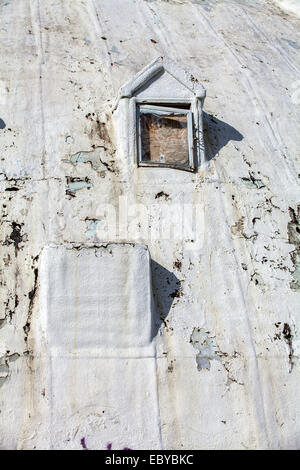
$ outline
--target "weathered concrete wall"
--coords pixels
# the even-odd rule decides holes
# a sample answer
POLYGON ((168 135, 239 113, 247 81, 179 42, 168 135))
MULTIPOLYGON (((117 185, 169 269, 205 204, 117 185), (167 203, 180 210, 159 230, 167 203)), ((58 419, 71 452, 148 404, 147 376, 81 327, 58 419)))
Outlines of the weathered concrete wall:
MULTIPOLYGON (((299 266, 300 260, 299 221, 299 20, 269 2, 248 1, 148 0, 12 1, 0 2, 2 58, 0 81, 0 114, 2 222, 1 239, 0 399, 1 421, 0 444, 2 448, 80 448, 82 437, 89 448, 105 448, 110 441, 114 448, 300 448, 299 358, 299 266), (138 168, 130 161, 124 161, 126 136, 122 122, 122 106, 112 113, 119 88, 156 57, 167 55, 190 72, 208 89, 204 109, 206 161, 195 174, 171 169, 138 168), (152 209, 158 219, 173 221, 178 207, 188 204, 202 208, 197 241, 165 238, 135 239, 134 234, 144 215, 131 214, 131 231, 124 230, 124 237, 98 235, 103 223, 103 208, 122 216, 126 201, 152 209), (70 303, 79 299, 80 332, 86 323, 92 334, 84 330, 84 347, 61 353, 60 345, 51 343, 51 331, 59 330, 55 297, 64 295, 70 274, 83 256, 90 257, 95 278, 85 285, 86 277, 78 277, 73 299, 62 300, 62 315, 71 315, 70 303), (142 310, 146 324, 138 316, 136 329, 123 317, 119 306, 107 310, 114 315, 96 335, 98 342, 95 348, 91 300, 87 286, 100 285, 95 295, 97 308, 104 303, 106 281, 111 279, 113 298, 122 284, 127 298, 140 302, 127 316, 131 320, 142 310), (136 349, 119 347, 121 322, 136 334, 136 349), (148 315, 139 289, 147 287, 155 295, 148 315), (138 266, 146 243, 151 257, 151 277, 148 253, 139 277, 128 266, 138 266), (140 337, 149 320, 151 324, 149 351, 140 337), (107 262, 115 249, 120 263, 107 262), (46 321, 48 311, 53 313, 54 324, 46 321), (86 289, 89 299, 85 308, 82 295, 86 289), (109 346, 104 337, 109 328, 109 346), (131 290, 136 277, 137 291, 131 290), (125 283, 127 273, 134 277, 125 283)), ((68 336, 52 335, 59 344, 68 336)))

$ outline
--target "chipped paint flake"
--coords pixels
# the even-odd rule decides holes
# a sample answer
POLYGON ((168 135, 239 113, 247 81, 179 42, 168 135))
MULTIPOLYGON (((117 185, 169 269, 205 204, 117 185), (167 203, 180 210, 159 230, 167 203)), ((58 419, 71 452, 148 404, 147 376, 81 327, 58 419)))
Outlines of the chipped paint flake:
POLYGON ((214 337, 209 336, 209 332, 202 328, 194 328, 190 338, 190 342, 197 351, 196 360, 198 370, 206 369, 210 370, 211 365, 209 361, 216 360, 220 361, 220 352, 217 345, 214 337))

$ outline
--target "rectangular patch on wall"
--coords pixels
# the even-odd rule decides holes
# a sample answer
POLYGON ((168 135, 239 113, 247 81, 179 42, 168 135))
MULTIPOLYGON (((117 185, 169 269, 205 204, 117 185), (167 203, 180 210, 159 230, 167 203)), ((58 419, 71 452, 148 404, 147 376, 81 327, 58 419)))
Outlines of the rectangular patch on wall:
POLYGON ((41 301, 43 330, 50 348, 59 349, 71 353, 82 349, 89 350, 94 350, 106 348, 117 349, 135 348, 149 345, 151 341, 151 317, 152 295, 149 252, 144 245, 112 244, 105 247, 86 247, 79 249, 73 247, 57 246, 49 246, 44 249, 41 262, 41 301))

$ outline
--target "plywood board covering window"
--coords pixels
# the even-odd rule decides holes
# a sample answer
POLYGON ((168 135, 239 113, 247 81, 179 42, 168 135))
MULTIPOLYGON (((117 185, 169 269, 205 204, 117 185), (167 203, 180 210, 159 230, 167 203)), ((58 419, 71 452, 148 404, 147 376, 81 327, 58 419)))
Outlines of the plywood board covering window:
POLYGON ((189 109, 162 106, 148 105, 140 105, 138 108, 138 144, 139 164, 143 166, 168 166, 176 168, 189 169, 193 169, 193 143, 192 114, 189 109))

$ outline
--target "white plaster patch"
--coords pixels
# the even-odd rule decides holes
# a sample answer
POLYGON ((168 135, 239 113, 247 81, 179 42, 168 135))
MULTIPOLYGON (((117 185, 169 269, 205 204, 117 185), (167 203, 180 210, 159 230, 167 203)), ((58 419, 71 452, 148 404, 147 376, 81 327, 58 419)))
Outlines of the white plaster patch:
POLYGON ((41 294, 42 316, 49 349, 65 350, 65 352, 74 352, 84 349, 88 351, 93 351, 105 348, 121 349, 136 348, 149 345, 151 341, 151 310, 152 296, 149 257, 148 250, 144 246, 123 244, 104 247, 75 249, 62 246, 49 246, 44 249, 41 262, 41 294))

